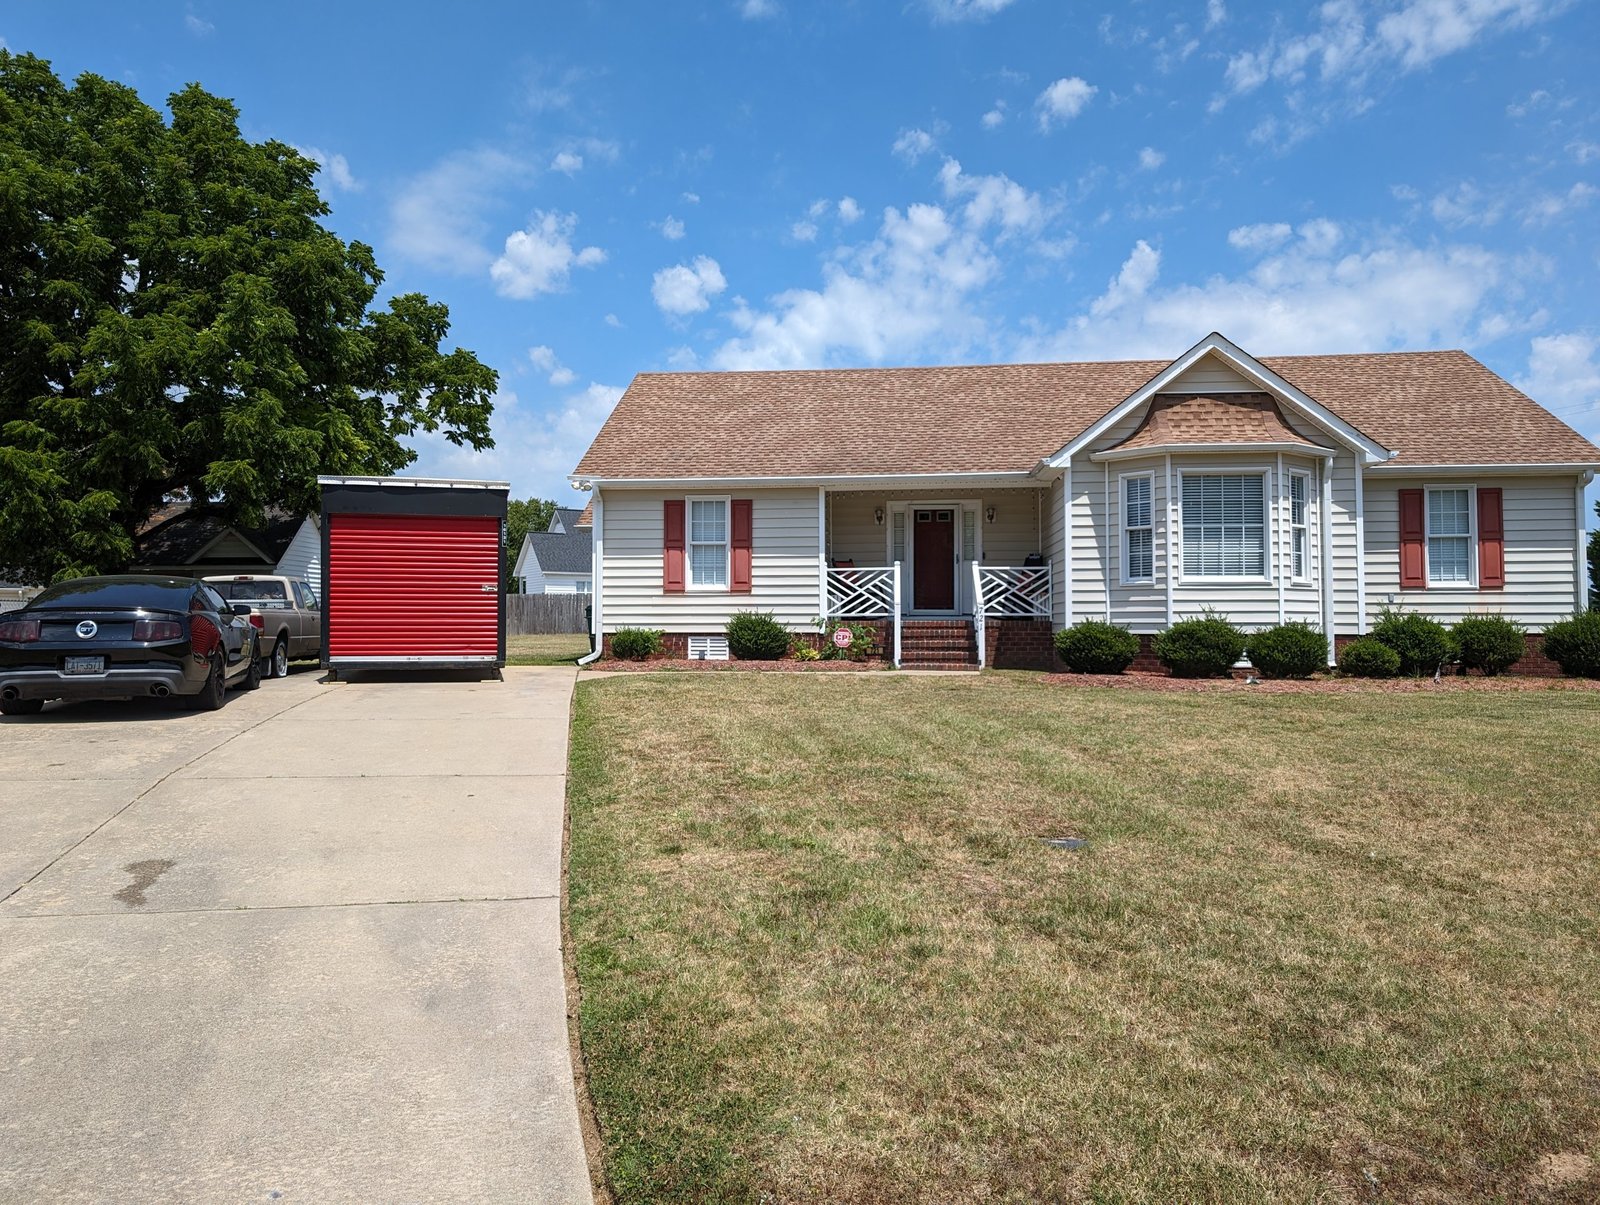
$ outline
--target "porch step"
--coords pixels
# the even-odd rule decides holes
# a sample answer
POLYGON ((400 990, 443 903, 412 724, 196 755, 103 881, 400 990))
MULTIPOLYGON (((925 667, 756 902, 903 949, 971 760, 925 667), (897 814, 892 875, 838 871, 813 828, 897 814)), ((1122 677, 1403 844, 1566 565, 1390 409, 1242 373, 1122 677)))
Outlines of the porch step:
POLYGON ((903 668, 920 669, 977 669, 977 656, 973 624, 964 620, 911 620, 903 622, 901 633, 901 663, 903 668))

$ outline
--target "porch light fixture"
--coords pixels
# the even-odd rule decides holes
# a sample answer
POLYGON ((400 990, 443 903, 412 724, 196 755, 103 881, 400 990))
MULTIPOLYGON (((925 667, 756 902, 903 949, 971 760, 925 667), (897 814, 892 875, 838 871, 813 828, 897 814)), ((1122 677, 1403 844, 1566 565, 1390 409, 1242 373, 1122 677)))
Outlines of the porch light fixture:
POLYGON ((885 515, 884 508, 880 506, 874 509, 874 516, 875 524, 879 526, 883 526, 885 519, 885 515))
POLYGON ((985 514, 985 518, 988 523, 993 524, 996 516, 996 509, 993 505, 986 507, 985 514))

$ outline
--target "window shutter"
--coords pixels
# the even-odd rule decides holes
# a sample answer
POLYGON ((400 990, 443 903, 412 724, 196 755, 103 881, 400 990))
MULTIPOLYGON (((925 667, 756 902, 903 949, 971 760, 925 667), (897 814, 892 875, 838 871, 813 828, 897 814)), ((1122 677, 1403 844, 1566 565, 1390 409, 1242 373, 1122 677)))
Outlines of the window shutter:
POLYGON ((685 592, 685 502, 679 498, 664 501, 663 586, 664 593, 685 592))
POLYGON ((751 499, 732 499, 730 503, 730 593, 751 593, 752 587, 753 503, 751 499))
POLYGON ((1399 493, 1400 527, 1400 584, 1402 588, 1426 588, 1426 566, 1425 493, 1423 489, 1400 489, 1399 493))
POLYGON ((1477 492, 1479 559, 1479 586, 1485 589, 1498 589, 1505 587, 1504 554, 1503 506, 1502 490, 1498 488, 1480 488, 1477 492))

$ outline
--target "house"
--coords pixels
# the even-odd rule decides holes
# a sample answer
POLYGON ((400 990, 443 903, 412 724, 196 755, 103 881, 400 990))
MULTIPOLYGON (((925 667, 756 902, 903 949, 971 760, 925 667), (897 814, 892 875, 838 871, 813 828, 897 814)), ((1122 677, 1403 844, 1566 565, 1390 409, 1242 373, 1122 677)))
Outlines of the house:
POLYGON ((195 577, 218 574, 272 574, 307 522, 303 516, 269 509, 261 527, 247 527, 229 523, 213 507, 177 502, 158 510, 135 537, 135 552, 130 571, 195 577))
POLYGON ((300 579, 311 584, 313 591, 320 590, 322 541, 319 515, 311 515, 302 520, 289 544, 280 556, 272 574, 300 579))
POLYGON ((0 613, 20 609, 39 592, 40 588, 28 586, 13 582, 0 580, 0 613))
POLYGON ((764 610, 795 631, 816 631, 819 618, 871 621, 898 660, 1050 666, 1050 632, 1086 618, 1108 620, 1148 637, 1211 608, 1249 629, 1303 619, 1340 642, 1367 632, 1386 605, 1422 612, 1447 623, 1475 611, 1508 615, 1535 633, 1583 606, 1583 490, 1600 464, 1600 449, 1462 351, 1257 358, 1214 332, 1172 361, 638 375, 571 476, 593 494, 595 629, 603 639, 625 627, 662 628, 672 648, 720 632, 735 610, 764 610))
POLYGON ((581 511, 575 508, 555 508, 545 532, 530 532, 525 537, 512 572, 520 594, 590 594, 593 584, 591 510, 587 507, 581 511))

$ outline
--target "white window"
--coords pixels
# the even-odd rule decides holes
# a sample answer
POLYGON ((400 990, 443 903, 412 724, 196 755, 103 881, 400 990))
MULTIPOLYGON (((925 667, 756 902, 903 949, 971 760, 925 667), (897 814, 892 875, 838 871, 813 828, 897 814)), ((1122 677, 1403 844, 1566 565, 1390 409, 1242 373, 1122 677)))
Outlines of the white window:
POLYGON ((729 582, 728 513, 729 506, 727 498, 689 498, 688 576, 687 587, 691 589, 727 589, 729 582))
POLYGON ((1472 576, 1471 490, 1467 488, 1431 489, 1427 491, 1426 521, 1428 577, 1429 583, 1450 584, 1470 583, 1472 576))
POLYGON ((1128 476, 1123 479, 1124 510, 1123 514, 1124 548, 1123 579, 1127 582, 1153 581, 1153 479, 1150 475, 1128 476))
POLYGON ((891 521, 891 562, 903 562, 907 559, 906 552, 906 511, 903 506, 892 510, 891 521))
POLYGON ((575 592, 579 594, 592 594, 593 590, 592 579, 578 579, 575 584, 575 592))
POLYGON ((1183 574, 1187 577, 1265 578, 1267 567, 1264 479, 1262 475, 1185 474, 1182 479, 1183 574))
POLYGON ((1289 477, 1290 496, 1291 556, 1292 577, 1297 580, 1306 580, 1309 575, 1308 548, 1308 514, 1309 476, 1293 472, 1289 477))

